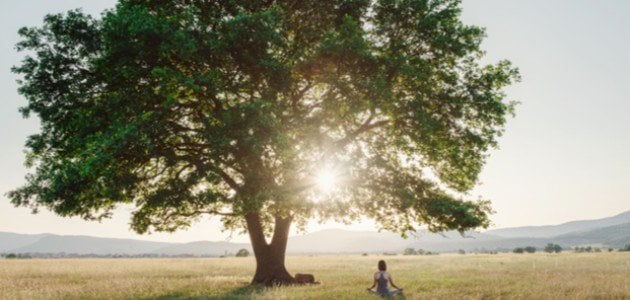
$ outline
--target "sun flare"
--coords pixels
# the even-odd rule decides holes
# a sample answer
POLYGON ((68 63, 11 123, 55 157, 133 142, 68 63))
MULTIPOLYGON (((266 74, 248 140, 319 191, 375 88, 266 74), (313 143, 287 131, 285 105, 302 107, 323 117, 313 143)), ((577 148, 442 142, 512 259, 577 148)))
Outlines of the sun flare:
POLYGON ((337 175, 330 171, 323 171, 318 174, 316 179, 318 188, 323 191, 325 192, 329 192, 333 190, 334 189, 336 184, 337 178, 336 179, 337 175))

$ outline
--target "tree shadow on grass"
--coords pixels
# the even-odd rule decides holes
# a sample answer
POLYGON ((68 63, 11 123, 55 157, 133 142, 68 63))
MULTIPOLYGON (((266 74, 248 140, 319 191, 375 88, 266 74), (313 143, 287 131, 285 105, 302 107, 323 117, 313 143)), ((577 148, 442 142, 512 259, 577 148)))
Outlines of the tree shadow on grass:
POLYGON ((264 292, 267 288, 262 285, 251 285, 249 284, 244 286, 234 289, 222 295, 218 296, 213 299, 247 299, 251 298, 255 294, 260 294, 264 292))
POLYGON ((192 296, 188 295, 183 292, 176 292, 158 296, 137 298, 135 299, 146 300, 150 299, 169 300, 174 300, 172 299, 182 300, 186 299, 187 300, 224 299, 249 299, 256 294, 260 294, 265 291, 266 287, 259 285, 250 285, 248 284, 241 287, 235 288, 231 290, 226 293, 218 295, 208 295, 192 296))
MULTIPOLYGON (((254 295, 263 296, 265 291, 269 289, 269 288, 262 285, 251 285, 247 284, 237 288, 235 288, 225 293, 217 295, 197 296, 191 296, 181 292, 177 292, 154 297, 150 297, 136 298, 141 300, 149 299, 170 300, 174 299, 181 300, 185 299, 188 300, 225 299, 251 299, 254 295)), ((401 294, 390 296, 383 296, 373 293, 366 292, 365 299, 381 299, 402 300, 406 299, 405 295, 401 294)), ((301 298, 297 293, 294 297, 301 298)))

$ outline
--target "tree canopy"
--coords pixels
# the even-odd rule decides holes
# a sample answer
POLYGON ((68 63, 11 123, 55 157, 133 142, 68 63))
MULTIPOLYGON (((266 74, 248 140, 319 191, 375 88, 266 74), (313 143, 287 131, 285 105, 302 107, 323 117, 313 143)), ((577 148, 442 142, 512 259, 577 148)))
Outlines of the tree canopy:
POLYGON ((28 54, 21 64, 12 69, 23 77, 19 91, 29 102, 21 110, 25 117, 35 113, 41 121, 41 131, 27 138, 27 163, 32 169, 24 186, 8 194, 15 206, 45 207, 61 215, 96 220, 110 216, 114 208, 124 203, 136 207, 130 224, 136 232, 172 231, 189 226, 203 215, 219 215, 227 229, 252 228, 243 217, 254 212, 262 230, 269 235, 278 221, 288 218, 302 226, 310 218, 351 222, 363 216, 375 219, 382 228, 405 233, 425 223, 431 231, 472 229, 489 225, 490 204, 485 200, 469 201, 461 195, 475 186, 489 149, 494 147, 514 104, 505 100, 503 89, 519 77, 509 61, 481 65, 483 29, 461 23, 459 0, 405 0, 263 1, 121 0, 116 7, 96 19, 77 10, 45 17, 42 27, 21 28, 18 49, 28 54), (334 184, 326 189, 318 185, 318 175, 327 172, 334 184))

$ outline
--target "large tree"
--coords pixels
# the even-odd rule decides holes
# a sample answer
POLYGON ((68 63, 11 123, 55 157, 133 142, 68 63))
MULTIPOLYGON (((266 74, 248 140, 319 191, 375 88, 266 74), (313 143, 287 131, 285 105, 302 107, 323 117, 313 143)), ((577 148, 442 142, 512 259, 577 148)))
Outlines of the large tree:
POLYGON ((26 116, 35 113, 41 121, 41 131, 27 138, 27 164, 34 169, 24 186, 8 194, 15 206, 44 207, 62 216, 79 216, 90 221, 109 217, 117 205, 134 205, 131 227, 139 233, 178 230, 206 215, 219 215, 226 229, 248 231, 257 263, 253 283, 277 284, 293 281, 283 262, 291 223, 302 227, 309 218, 350 222, 363 216, 375 219, 382 228, 405 234, 424 224, 430 231, 465 230, 489 226, 490 205, 486 200, 467 201, 464 194, 474 186, 489 149, 494 146, 513 105, 504 99, 503 88, 519 77, 507 61, 481 66, 483 29, 461 24, 459 0, 288 0, 266 1, 234 0, 122 0, 98 20, 77 10, 45 17, 42 27, 21 29, 18 49, 28 51, 23 63, 13 69, 23 77, 19 91, 29 102, 21 111, 26 116))

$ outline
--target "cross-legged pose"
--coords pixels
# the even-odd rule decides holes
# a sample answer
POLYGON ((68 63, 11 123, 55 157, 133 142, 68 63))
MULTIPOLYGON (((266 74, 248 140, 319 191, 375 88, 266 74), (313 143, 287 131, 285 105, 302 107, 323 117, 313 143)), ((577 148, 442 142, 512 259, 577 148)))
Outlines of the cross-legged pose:
POLYGON ((387 271, 387 267, 384 260, 380 260, 378 263, 378 269, 379 271, 374 274, 374 279, 373 284, 368 290, 368 291, 380 294, 380 295, 389 296, 398 294, 402 293, 402 288, 400 288, 394 284, 392 277, 387 271), (388 283, 392 286, 396 290, 389 290, 388 283), (376 290, 373 289, 376 287, 376 290))

